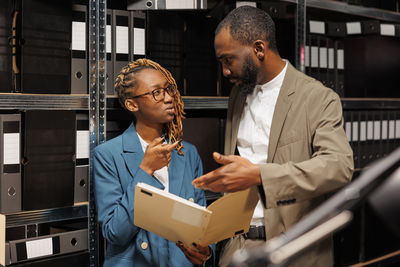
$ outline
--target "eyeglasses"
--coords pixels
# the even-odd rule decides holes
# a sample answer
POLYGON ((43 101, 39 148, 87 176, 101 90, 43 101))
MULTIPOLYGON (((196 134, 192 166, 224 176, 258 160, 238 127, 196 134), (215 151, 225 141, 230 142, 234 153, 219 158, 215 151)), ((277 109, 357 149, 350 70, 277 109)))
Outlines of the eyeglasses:
POLYGON ((163 88, 156 89, 150 92, 145 93, 143 94, 130 97, 131 99, 141 97, 147 95, 152 95, 155 101, 160 101, 164 99, 165 97, 165 92, 166 92, 172 97, 176 95, 176 89, 174 85, 169 84, 167 87, 163 88))

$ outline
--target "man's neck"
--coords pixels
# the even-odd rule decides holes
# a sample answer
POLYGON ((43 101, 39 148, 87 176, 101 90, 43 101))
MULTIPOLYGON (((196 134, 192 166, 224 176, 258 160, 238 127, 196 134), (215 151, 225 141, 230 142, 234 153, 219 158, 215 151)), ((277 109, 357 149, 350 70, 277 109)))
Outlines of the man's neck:
POLYGON ((276 77, 278 75, 279 75, 286 65, 286 62, 277 54, 270 52, 268 56, 265 60, 265 65, 264 63, 263 68, 261 71, 261 75, 262 75, 259 79, 259 83, 257 84, 264 84, 270 81, 276 77))

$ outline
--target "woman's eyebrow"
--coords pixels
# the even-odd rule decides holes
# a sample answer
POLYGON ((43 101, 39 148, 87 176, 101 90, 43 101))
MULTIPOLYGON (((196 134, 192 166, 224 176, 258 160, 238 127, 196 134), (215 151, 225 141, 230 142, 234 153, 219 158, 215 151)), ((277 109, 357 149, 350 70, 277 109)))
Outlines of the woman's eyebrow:
POLYGON ((162 88, 166 88, 164 87, 168 86, 169 82, 167 81, 163 84, 159 83, 151 85, 150 88, 155 88, 153 89, 162 88))

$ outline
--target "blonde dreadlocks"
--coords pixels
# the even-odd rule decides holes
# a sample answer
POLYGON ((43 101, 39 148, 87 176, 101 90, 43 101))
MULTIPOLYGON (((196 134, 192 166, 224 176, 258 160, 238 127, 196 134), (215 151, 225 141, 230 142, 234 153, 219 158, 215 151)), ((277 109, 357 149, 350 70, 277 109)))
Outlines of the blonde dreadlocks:
MULTIPOLYGON (((129 62, 127 66, 123 67, 121 71, 117 77, 114 85, 119 97, 119 101, 126 110, 125 104, 125 100, 131 96, 131 91, 128 89, 136 85, 133 75, 141 70, 145 69, 150 68, 161 71, 161 72, 167 80, 167 82, 173 86, 177 89, 177 85, 175 80, 172 76, 170 72, 157 63, 148 59, 139 59, 133 62, 129 62)), ((165 130, 168 135, 169 139, 169 143, 173 143, 181 139, 183 132, 182 121, 185 117, 184 106, 181 96, 178 90, 176 90, 176 94, 174 97, 174 119, 166 125, 165 130)), ((180 142, 177 147, 178 154, 182 155, 184 154, 182 150, 183 146, 181 142, 180 142)))

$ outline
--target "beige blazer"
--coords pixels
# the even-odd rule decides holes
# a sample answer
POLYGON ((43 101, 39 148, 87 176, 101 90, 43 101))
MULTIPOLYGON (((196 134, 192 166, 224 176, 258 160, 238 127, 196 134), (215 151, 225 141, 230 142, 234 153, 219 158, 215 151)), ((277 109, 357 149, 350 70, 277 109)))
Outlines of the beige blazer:
MULTIPOLYGON (((278 98, 273 117, 269 141, 267 164, 260 164, 262 185, 259 189, 266 196, 261 198, 265 206, 264 214, 267 240, 284 232, 326 199, 326 193, 338 190, 351 180, 353 169, 353 154, 343 128, 342 107, 338 95, 314 79, 296 70, 289 62, 286 73, 278 98)), ((233 89, 230 96, 227 118, 225 140, 225 154, 227 155, 235 153, 239 124, 246 98, 237 89, 233 89)), ((328 240, 323 243, 317 245, 308 253, 295 260, 296 266, 332 266, 332 240, 328 240)))

